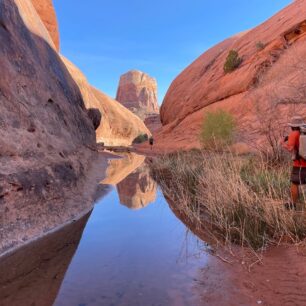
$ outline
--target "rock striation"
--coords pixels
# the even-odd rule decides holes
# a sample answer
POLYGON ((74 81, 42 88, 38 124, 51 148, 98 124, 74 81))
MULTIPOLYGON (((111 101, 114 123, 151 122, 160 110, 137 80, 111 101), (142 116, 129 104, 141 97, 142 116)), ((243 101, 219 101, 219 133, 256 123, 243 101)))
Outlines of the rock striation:
POLYGON ((156 80, 145 73, 137 70, 131 70, 120 77, 119 85, 118 87, 116 99, 118 101, 124 106, 136 114, 142 119, 145 119, 149 115, 154 114, 158 114, 159 110, 157 94, 157 84, 156 80))
POLYGON ((253 29, 227 39, 204 53, 182 72, 172 83, 161 106, 161 120, 164 128, 156 137, 156 144, 161 149, 170 150, 182 148, 186 149, 199 146, 199 133, 204 116, 207 112, 222 109, 232 113, 239 127, 239 140, 247 143, 252 142, 252 144, 262 141, 264 132, 262 127, 269 122, 277 122, 277 127, 283 127, 293 112, 305 114, 304 104, 306 97, 302 84, 305 79, 305 65, 303 59, 306 55, 306 0, 299 0, 294 2, 264 23, 253 29), (230 50, 236 50, 242 59, 241 65, 231 73, 225 73, 223 67, 230 50))
POLYGON ((60 41, 58 24, 56 14, 54 9, 52 0, 32 0, 32 2, 36 10, 48 31, 56 48, 57 51, 59 51, 60 45, 60 41))

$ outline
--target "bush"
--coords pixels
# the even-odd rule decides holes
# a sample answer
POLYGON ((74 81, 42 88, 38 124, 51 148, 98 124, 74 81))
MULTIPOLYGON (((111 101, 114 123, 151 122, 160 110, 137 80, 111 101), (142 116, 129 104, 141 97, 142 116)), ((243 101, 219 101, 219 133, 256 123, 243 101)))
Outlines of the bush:
POLYGON ((242 58, 240 58, 238 52, 235 50, 230 50, 230 51, 226 59, 226 61, 224 65, 224 71, 225 73, 229 73, 233 71, 239 67, 242 62, 242 58))
POLYGON ((256 43, 256 47, 258 51, 259 49, 259 51, 264 49, 265 48, 265 44, 263 42, 259 41, 256 43))
POLYGON ((223 148, 231 144, 233 140, 235 127, 235 123, 234 119, 232 115, 220 109, 219 111, 207 113, 205 117, 203 122, 200 136, 200 140, 204 148, 218 150, 223 148))
POLYGON ((142 134, 138 135, 133 141, 133 144, 140 144, 144 142, 148 141, 148 135, 146 134, 142 134))

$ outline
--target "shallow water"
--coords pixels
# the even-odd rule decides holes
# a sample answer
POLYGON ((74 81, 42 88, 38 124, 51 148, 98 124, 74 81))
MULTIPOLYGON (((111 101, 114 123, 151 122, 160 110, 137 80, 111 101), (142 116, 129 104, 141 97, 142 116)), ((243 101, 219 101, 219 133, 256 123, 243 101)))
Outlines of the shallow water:
POLYGON ((18 305, 40 305, 45 295, 44 305, 70 306, 101 305, 200 305, 200 294, 196 287, 201 277, 201 270, 208 264, 209 258, 205 251, 205 243, 192 234, 172 212, 161 191, 150 177, 142 157, 136 156, 120 160, 110 161, 107 178, 103 181, 114 185, 100 185, 96 203, 91 215, 71 226, 52 240, 47 243, 45 237, 32 247, 28 247, 33 259, 30 263, 23 262, 18 255, 11 257, 11 265, 16 265, 30 271, 18 277, 18 285, 11 274, 7 272, 9 282, 0 295, 0 302, 18 305), (42 260, 47 254, 51 257, 46 260, 42 260), (32 292, 30 299, 24 298, 29 296, 27 292, 32 292), (28 280, 24 275, 32 275, 28 280), (43 248, 46 254, 40 254, 43 248))

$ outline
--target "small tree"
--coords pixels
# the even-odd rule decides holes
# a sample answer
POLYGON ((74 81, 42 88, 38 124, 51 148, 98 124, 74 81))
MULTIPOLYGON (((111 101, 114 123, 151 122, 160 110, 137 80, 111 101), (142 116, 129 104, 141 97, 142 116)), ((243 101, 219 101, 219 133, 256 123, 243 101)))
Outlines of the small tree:
POLYGON ((140 144, 144 142, 148 141, 148 136, 145 132, 144 134, 141 134, 136 137, 133 141, 133 144, 140 144))
POLYGON ((200 140, 204 148, 210 149, 219 150, 231 144, 232 144, 234 136, 234 132, 236 125, 233 116, 229 113, 222 110, 219 110, 215 112, 208 112, 205 116, 203 122, 200 136, 200 140))
POLYGON ((225 73, 229 73, 233 71, 239 67, 242 62, 242 58, 240 58, 238 52, 235 50, 230 50, 230 51, 226 59, 226 61, 224 65, 224 71, 225 73))

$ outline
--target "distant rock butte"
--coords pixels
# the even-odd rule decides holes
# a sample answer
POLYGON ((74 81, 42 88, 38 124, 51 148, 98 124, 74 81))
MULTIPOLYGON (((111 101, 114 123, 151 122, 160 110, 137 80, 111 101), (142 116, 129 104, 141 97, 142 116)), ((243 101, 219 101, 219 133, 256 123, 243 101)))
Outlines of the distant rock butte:
POLYGON ((57 19, 52 0, 32 0, 32 2, 36 10, 48 31, 52 39, 57 50, 58 52, 60 46, 59 31, 57 19))
POLYGON ((204 116, 207 112, 222 109, 231 113, 235 118, 242 133, 239 141, 261 142, 262 121, 276 114, 281 128, 293 112, 305 114, 305 103, 294 104, 288 105, 288 101, 305 101, 305 95, 296 91, 298 87, 303 88, 303 81, 305 84, 305 66, 299 59, 306 58, 306 0, 302 0, 294 2, 271 18, 254 29, 241 33, 226 40, 205 52, 181 73, 172 83, 165 97, 160 111, 163 128, 155 136, 155 149, 165 152, 180 149, 188 149, 200 146, 199 135, 204 116), (243 61, 239 68, 231 73, 225 74, 223 68, 227 56, 232 49, 237 50, 243 61), (272 113, 269 104, 283 101, 287 103, 278 103, 272 113))
POLYGON ((116 100, 144 120, 148 115, 153 114, 159 113, 159 110, 157 94, 157 84, 156 80, 145 73, 137 70, 131 70, 120 77, 119 86, 117 92, 116 100))

